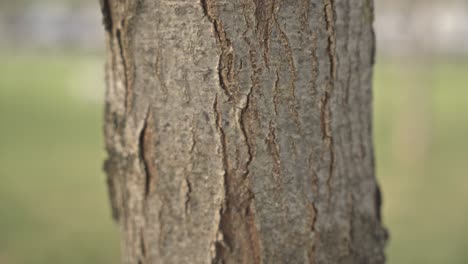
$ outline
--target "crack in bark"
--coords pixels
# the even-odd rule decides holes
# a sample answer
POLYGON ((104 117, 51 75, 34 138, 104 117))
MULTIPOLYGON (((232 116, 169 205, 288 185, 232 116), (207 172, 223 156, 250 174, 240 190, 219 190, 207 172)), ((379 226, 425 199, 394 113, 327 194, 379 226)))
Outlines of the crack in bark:
POLYGON ((168 90, 166 85, 164 81, 164 77, 162 72, 161 70, 162 56, 162 52, 161 48, 157 47, 156 48, 155 54, 154 69, 154 73, 160 85, 161 90, 163 94, 163 98, 166 99, 167 99, 168 95, 168 90))
MULTIPOLYGON (((364 63, 361 59, 361 49, 357 49, 356 54, 358 67, 356 67, 356 75, 358 76, 357 81, 358 79, 358 87, 361 87, 362 83, 362 74, 361 67, 362 63, 364 63)), ((359 133, 358 132, 358 137, 360 137, 360 150, 361 158, 364 159, 366 155, 366 147, 364 146, 365 138, 364 130, 359 133)), ((363 30, 362 29, 364 25, 363 20, 359 20, 359 21, 361 25, 358 35, 358 46, 361 46, 361 41, 363 40, 362 36, 363 36, 365 31, 363 30)), ((366 124, 366 120, 363 120, 363 116, 361 110, 362 108, 360 104, 357 109, 358 113, 358 121, 360 121, 360 124, 366 124)), ((368 6, 365 7, 368 8, 368 6)))
POLYGON ((318 209, 316 207, 315 203, 312 202, 311 205, 312 208, 311 208, 313 212, 313 215, 311 223, 311 230, 312 232, 316 232, 316 226, 315 226, 317 221, 318 209))
POLYGON ((309 18, 310 12, 310 0, 302 0, 302 12, 300 16, 301 18, 301 29, 302 31, 306 31, 306 28, 309 29, 311 28, 308 25, 309 18))
POLYGON ((140 155, 140 160, 142 161, 144 170, 144 194, 145 200, 149 193, 149 190, 150 174, 148 166, 148 161, 145 155, 145 136, 147 127, 147 123, 145 121, 145 123, 139 137, 140 155))
POLYGON ((329 199, 331 196, 331 180, 334 172, 335 160, 335 156, 333 146, 333 140, 331 128, 331 112, 329 104, 330 96, 329 91, 325 91, 325 92, 320 101, 320 114, 321 126, 323 138, 325 145, 329 151, 330 159, 329 170, 329 174, 327 179, 327 183, 329 199))
POLYGON ((257 37, 259 38, 260 44, 263 48, 263 56, 262 54, 264 60, 265 66, 268 70, 270 69, 269 64, 269 58, 268 58, 270 50, 270 37, 272 32, 274 21, 275 21, 274 16, 275 10, 277 5, 276 0, 254 0, 255 10, 254 15, 255 13, 256 24, 255 28, 256 28, 257 37))
POLYGON ((383 221, 382 220, 381 213, 382 200, 382 196, 380 188, 380 186, 376 183, 374 199, 375 209, 376 217, 379 222, 383 221))
MULTIPOLYGON (((238 122, 245 141, 245 145, 247 149, 247 159, 244 165, 244 170, 241 176, 242 186, 244 186, 247 198, 244 202, 239 203, 239 209, 244 209, 244 214, 240 218, 240 227, 243 229, 241 234, 237 235, 238 243, 242 243, 242 240, 249 244, 250 247, 243 246, 241 251, 239 252, 244 261, 253 261, 253 263, 261 263, 262 255, 262 248, 261 241, 258 230, 256 226, 256 216, 254 208, 254 204, 255 196, 248 184, 250 171, 249 167, 253 160, 253 145, 249 137, 248 128, 248 122, 251 117, 253 109, 251 110, 254 91, 260 84, 258 76, 262 70, 258 68, 257 59, 257 53, 253 46, 253 42, 247 37, 247 33, 250 28, 249 25, 243 35, 244 40, 249 47, 249 53, 252 70, 250 78, 252 83, 246 95, 245 103, 240 110, 240 114, 238 122)), ((245 15, 244 15, 247 25, 249 23, 245 15)), ((242 200, 243 196, 239 196, 240 199, 233 199, 236 200, 242 200)), ((237 232, 237 230, 232 230, 233 232, 237 232)))
POLYGON ((221 149, 222 153, 221 153, 223 160, 223 166, 225 173, 225 177, 229 170, 228 165, 227 155, 226 146, 226 137, 223 129, 221 123, 222 119, 221 114, 219 111, 219 108, 218 95, 215 95, 215 101, 214 99, 213 109, 215 117, 215 121, 216 127, 220 136, 221 149))
POLYGON ((299 113, 297 110, 296 86, 296 82, 298 77, 293 54, 289 39, 286 33, 282 29, 277 19, 276 14, 274 19, 277 30, 278 28, 281 43, 285 52, 288 64, 289 72, 292 76, 289 89, 290 89, 290 96, 291 96, 290 100, 292 103, 289 108, 292 114, 294 122, 297 127, 302 134, 303 130, 299 117, 299 113))
MULTIPOLYGON (((352 23, 351 12, 351 4, 347 0, 344 10, 346 10, 345 16, 346 15, 345 19, 346 23, 346 36, 345 43, 347 43, 346 46, 346 51, 348 66, 348 72, 346 78, 346 82, 344 86, 345 93, 344 91, 345 96, 343 100, 346 105, 346 107, 349 107, 349 103, 350 87, 351 83, 352 61, 352 56, 350 56, 350 50, 351 40, 350 42, 351 28, 353 28, 349 25, 352 23)), ((349 110, 348 113, 350 112, 349 110)), ((349 113, 348 116, 349 118, 349 113)))
POLYGON ((289 39, 286 34, 282 29, 276 17, 275 18, 275 23, 278 30, 280 34, 279 34, 282 46, 283 46, 287 59, 289 70, 290 73, 293 77, 291 81, 292 82, 291 87, 291 94, 295 100, 295 83, 297 80, 297 70, 296 70, 294 58, 292 49, 290 43, 289 39))
POLYGON ((321 100, 321 121, 325 144, 329 150, 330 156, 329 175, 327 181, 329 200, 331 197, 331 181, 334 173, 335 161, 334 145, 331 127, 331 115, 332 115, 330 103, 331 94, 334 88, 337 72, 336 43, 335 19, 334 14, 335 11, 334 6, 334 0, 324 0, 324 8, 328 37, 328 51, 330 62, 330 78, 323 96, 321 100))
POLYGON ((333 85, 336 79, 337 69, 336 44, 336 40, 335 19, 335 13, 334 0, 324 0, 325 8, 325 15, 327 27, 328 37, 328 52, 331 65, 330 69, 331 77, 331 81, 333 85))
POLYGON ((352 193, 348 193, 348 198, 349 218, 349 228, 348 233, 347 246, 348 250, 347 255, 352 255, 353 251, 353 246, 352 248, 354 236, 354 230, 353 230, 355 209, 354 208, 354 198, 352 193))
MULTIPOLYGON (((130 86, 129 81, 127 69, 127 63, 125 55, 123 40, 122 35, 122 29, 116 29, 116 37, 117 43, 119 50, 119 54, 123 69, 123 75, 125 87, 125 107, 127 114, 130 110, 130 106, 132 97, 132 90, 130 86)), ((123 21, 122 23, 122 28, 123 26, 123 21)))
POLYGON ((213 111, 215 119, 215 125, 220 137, 221 154, 224 172, 223 176, 224 180, 224 188, 225 198, 221 206, 219 211, 220 217, 218 229, 217 233, 223 238, 220 242, 217 235, 215 243, 215 254, 212 259, 212 264, 216 263, 220 260, 225 247, 227 246, 225 242, 223 233, 224 229, 224 223, 223 218, 224 216, 224 212, 228 210, 228 196, 229 192, 228 169, 228 165, 226 149, 226 139, 224 131, 221 124, 221 113, 219 112, 218 97, 216 93, 215 98, 213 105, 213 111))
POLYGON ((187 191, 185 195, 185 199, 184 208, 185 214, 188 215, 189 214, 190 204, 191 199, 192 187, 189 179, 188 176, 187 176, 185 180, 185 183, 187 187, 187 191))
POLYGON ((217 44, 221 52, 219 58, 217 70, 218 70, 219 84, 230 102, 233 98, 233 91, 231 91, 231 83, 234 78, 235 80, 235 72, 233 69, 234 57, 232 50, 231 41, 227 37, 222 22, 218 18, 216 14, 216 2, 212 0, 200 0, 204 15, 208 18, 208 20, 212 23, 217 44))
POLYGON ((308 259, 310 264, 314 264, 316 262, 315 258, 316 252, 316 244, 318 241, 318 235, 316 235, 316 226, 318 211, 316 206, 314 202, 311 202, 307 204, 308 213, 310 218, 310 230, 314 235, 314 241, 312 241, 312 246, 308 249, 307 254, 308 259))
POLYGON ((159 231, 158 240, 158 244, 157 242, 158 247, 159 255, 163 255, 164 250, 163 248, 163 244, 165 239, 165 235, 163 231, 164 231, 165 227, 164 218, 164 207, 166 204, 163 197, 161 197, 162 203, 161 207, 159 208, 158 217, 158 222, 157 220, 158 226, 158 233, 159 231))
MULTIPOLYGON (((260 82, 252 76, 252 83, 247 94, 237 94, 239 88, 235 82, 236 76, 233 70, 234 56, 231 44, 222 28, 222 24, 214 14, 214 1, 202 1, 202 6, 213 25, 218 45, 221 51, 218 66, 218 74, 220 81, 220 87, 223 92, 215 96, 214 109, 217 130, 221 138, 223 164, 224 168, 224 183, 225 197, 224 204, 219 212, 221 217, 218 229, 218 236, 215 243, 215 254, 212 259, 212 263, 222 263, 231 259, 237 259, 243 263, 252 259, 256 261, 261 259, 261 248, 258 231, 255 224, 255 214, 252 202, 254 198, 249 186, 249 167, 253 158, 252 145, 248 136, 248 125, 254 88, 260 82), (245 141, 246 158, 238 163, 241 167, 230 168, 227 145, 227 140, 237 141, 230 135, 225 135, 224 125, 219 108, 221 106, 220 95, 227 95, 228 102, 233 101, 237 104, 228 107, 237 109, 236 113, 239 129, 245 141)), ((259 73, 255 59, 255 50, 251 49, 250 56, 251 62, 255 72, 254 76, 259 73)), ((245 34, 244 38, 250 46, 250 41, 245 34)))
POLYGON ((193 153, 195 149, 197 144, 196 143, 196 131, 195 133, 197 123, 195 114, 193 114, 192 117, 192 123, 190 131, 191 133, 191 137, 192 143, 191 141, 190 151, 188 151, 192 154, 193 153))
POLYGON ((314 154, 313 152, 309 155, 308 160, 308 164, 309 168, 312 172, 312 189, 314 196, 315 199, 313 200, 316 200, 318 196, 318 188, 319 180, 317 172, 315 166, 312 165, 312 161, 314 158, 314 154))
POLYGON ((151 110, 149 106, 148 108, 142 129, 139 135, 139 152, 140 160, 142 164, 144 172, 144 200, 146 200, 149 195, 153 190, 155 182, 157 178, 157 170, 155 164, 155 136, 153 115, 151 110))
POLYGON ((276 70, 276 79, 274 84, 273 95, 273 100, 275 115, 278 116, 279 110, 280 99, 279 90, 279 86, 280 76, 278 70, 276 70))
POLYGON ((281 164, 280 149, 277 141, 276 132, 272 122, 271 120, 269 123, 269 133, 267 138, 267 142, 269 146, 271 154, 273 158, 274 163, 273 166, 273 177, 274 175, 279 186, 282 183, 278 180, 280 180, 281 172, 281 164))
POLYGON ((249 166, 252 162, 253 156, 250 143, 249 144, 249 139, 247 135, 247 131, 245 125, 245 115, 247 115, 247 112, 250 106, 251 95, 252 93, 253 88, 251 87, 246 97, 246 102, 245 106, 241 109, 239 124, 246 143, 248 158, 245 165, 245 171, 243 175, 244 180, 248 176, 249 172, 249 166))
POLYGON ((210 14, 209 13, 209 9, 212 7, 209 7, 209 4, 212 4, 211 0, 200 0, 200 4, 201 4, 204 15, 205 16, 209 18, 211 22, 210 14))
POLYGON ((141 256, 139 260, 138 261, 143 264, 144 263, 146 262, 147 252, 145 240, 144 235, 144 230, 143 227, 140 231, 140 250, 141 256))
POLYGON ((311 77, 313 96, 317 94, 317 81, 319 74, 319 60, 317 54, 317 47, 318 43, 317 38, 317 32, 313 31, 311 35, 312 37, 312 50, 311 54, 312 58, 312 75, 311 77))
POLYGON ((252 68, 252 72, 250 78, 252 83, 246 95, 245 105, 241 108, 241 112, 239 118, 239 125, 241 129, 246 145, 247 149, 248 158, 245 165, 245 171, 242 178, 246 179, 249 174, 249 166, 253 160, 253 156, 252 147, 250 143, 246 126, 248 111, 250 110, 253 92, 255 86, 259 85, 258 79, 256 78, 258 73, 257 62, 256 57, 255 59, 256 51, 252 49, 252 43, 246 35, 248 28, 245 33, 244 31, 244 40, 250 48, 249 52, 250 60, 252 68))

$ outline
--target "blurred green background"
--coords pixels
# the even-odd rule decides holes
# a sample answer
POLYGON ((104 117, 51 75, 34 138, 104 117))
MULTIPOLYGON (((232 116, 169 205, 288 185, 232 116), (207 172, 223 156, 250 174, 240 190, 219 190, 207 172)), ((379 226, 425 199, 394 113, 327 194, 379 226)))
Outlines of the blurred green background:
MULTIPOLYGON (((4 42, 0 44, 0 264, 85 263, 119 263, 118 227, 111 220, 104 175, 101 168, 105 157, 102 132, 103 88, 103 45, 91 48, 96 39, 80 46, 70 40, 64 47, 57 48, 56 38, 50 43, 31 44, 21 41, 17 44, 4 36, 4 42)), ((375 102, 374 126, 378 177, 383 189, 384 201, 384 222, 392 234, 387 249, 388 264, 468 263, 468 143, 465 139, 468 133, 468 59, 463 50, 447 52, 426 48, 423 52, 413 55, 395 56, 409 51, 382 50, 376 66, 374 86, 375 102)), ((21 6, 30 7, 31 1, 17 1, 15 5, 1 5, 0 20, 4 27, 14 25, 16 20, 5 17, 5 10, 21 10, 21 6)), ((99 13, 90 15, 99 27, 99 13)), ((94 2, 89 10, 98 10, 94 2)))
POLYGON ((87 98, 86 89, 99 87, 98 93, 102 93, 102 56, 88 56, 64 54, 26 54, 16 55, 2 53, 0 68, 0 120, 2 120, 0 142, 0 264, 29 263, 33 264, 52 263, 119 263, 117 228, 111 221, 104 177, 101 169, 104 156, 102 132, 102 109, 101 102, 91 101, 87 98))

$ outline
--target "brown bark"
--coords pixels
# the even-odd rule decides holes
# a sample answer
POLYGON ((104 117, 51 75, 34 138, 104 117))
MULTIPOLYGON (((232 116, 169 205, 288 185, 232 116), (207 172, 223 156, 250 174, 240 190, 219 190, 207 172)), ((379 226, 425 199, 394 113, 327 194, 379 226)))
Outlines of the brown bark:
POLYGON ((107 33, 108 49, 105 124, 106 145, 109 157, 105 165, 114 215, 121 228, 124 263, 383 263, 386 234, 380 220, 380 195, 375 178, 371 122, 371 81, 374 56, 373 11, 372 0, 101 0, 107 33))

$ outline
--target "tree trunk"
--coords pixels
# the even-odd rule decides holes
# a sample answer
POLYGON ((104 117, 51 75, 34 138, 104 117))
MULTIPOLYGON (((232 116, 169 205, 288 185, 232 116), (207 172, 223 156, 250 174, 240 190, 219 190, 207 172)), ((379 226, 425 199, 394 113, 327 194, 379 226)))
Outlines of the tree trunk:
POLYGON ((386 233, 380 222, 380 194, 375 180, 371 122, 371 81, 374 56, 373 0, 101 0, 107 34, 108 49, 105 124, 106 147, 109 157, 105 165, 114 215, 121 228, 124 263, 267 263, 383 263, 386 233))

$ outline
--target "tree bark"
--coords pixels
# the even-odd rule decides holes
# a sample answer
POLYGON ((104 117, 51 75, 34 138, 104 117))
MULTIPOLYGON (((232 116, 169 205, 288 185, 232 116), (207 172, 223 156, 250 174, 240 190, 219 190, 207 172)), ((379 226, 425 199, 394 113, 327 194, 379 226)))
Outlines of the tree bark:
POLYGON ((374 55, 373 0, 101 0, 107 34, 107 82, 105 120, 106 147, 109 157, 105 165, 114 215, 121 228, 123 263, 384 263, 383 250, 387 235, 380 218, 380 193, 375 179, 371 120, 371 84, 374 55))

